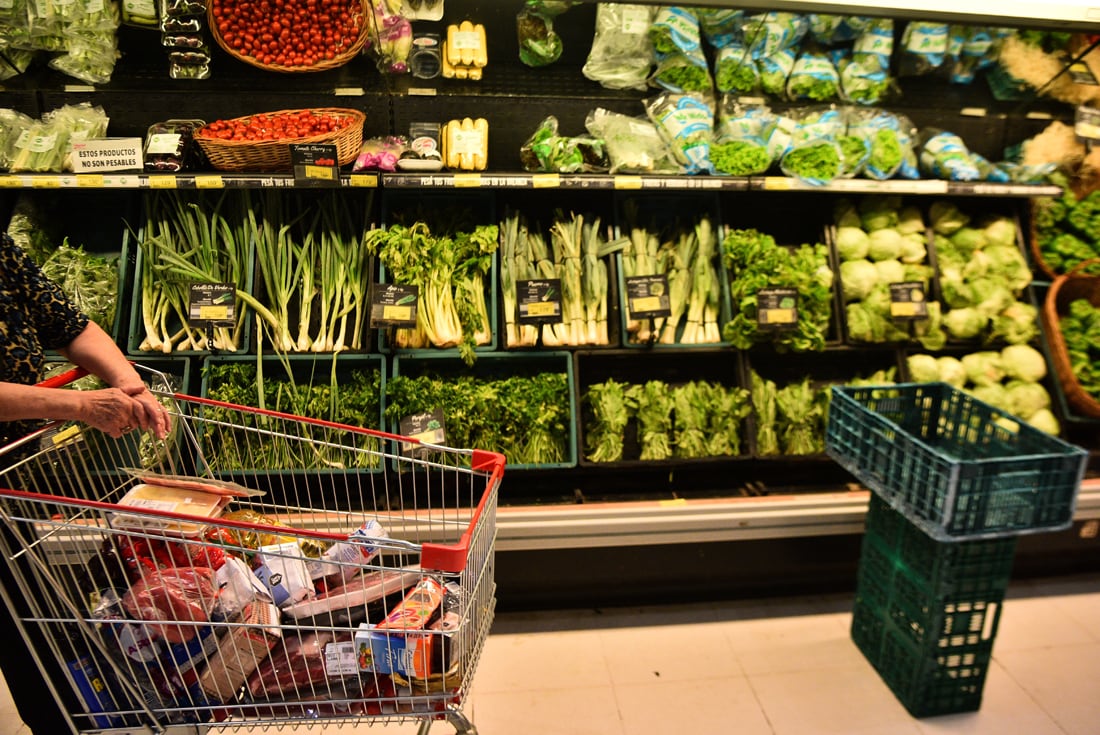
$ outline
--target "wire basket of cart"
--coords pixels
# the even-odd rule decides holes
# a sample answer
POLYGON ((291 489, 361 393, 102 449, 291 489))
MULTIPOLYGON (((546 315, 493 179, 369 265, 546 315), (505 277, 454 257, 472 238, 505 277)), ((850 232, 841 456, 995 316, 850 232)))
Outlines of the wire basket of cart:
POLYGON ((53 423, 0 450, 0 545, 11 581, 0 592, 78 733, 117 728, 214 728, 258 724, 299 725, 326 719, 340 725, 413 720, 425 734, 434 720, 447 719, 459 733, 477 733, 462 709, 495 612, 495 512, 505 459, 494 453, 436 446, 405 437, 340 424, 157 390, 172 418, 172 431, 163 439, 131 433, 116 439, 83 426, 53 423))

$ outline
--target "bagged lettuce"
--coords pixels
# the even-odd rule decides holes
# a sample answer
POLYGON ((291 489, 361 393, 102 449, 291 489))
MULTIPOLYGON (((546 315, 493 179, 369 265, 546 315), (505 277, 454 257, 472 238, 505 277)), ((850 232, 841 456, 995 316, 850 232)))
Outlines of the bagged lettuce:
POLYGON ((720 102, 714 140, 710 147, 710 162, 717 173, 738 176, 747 176, 763 174, 772 166, 773 158, 768 142, 777 119, 766 105, 746 105, 739 103, 733 95, 725 95, 720 102))
POLYGON ((932 178, 954 181, 975 181, 984 178, 981 169, 966 145, 960 137, 950 132, 934 130, 928 130, 923 132, 925 139, 919 157, 920 173, 932 178))
POLYGON ((848 109, 849 130, 858 129, 869 145, 868 156, 861 170, 863 176, 877 180, 884 180, 899 176, 903 178, 919 178, 919 174, 914 165, 916 158, 913 148, 916 132, 915 128, 907 117, 876 108, 848 109))
POLYGON ((754 59, 761 59, 773 56, 778 52, 796 48, 808 30, 809 25, 805 16, 788 12, 773 11, 745 17, 742 23, 742 41, 749 50, 754 59))
POLYGON ((845 130, 843 117, 836 108, 804 108, 790 112, 789 116, 795 123, 787 149, 783 153, 779 164, 784 174, 813 185, 825 185, 841 175, 843 155, 838 140, 845 130))
POLYGON ((742 35, 743 10, 723 8, 697 7, 694 11, 699 21, 701 32, 709 44, 716 49, 720 49, 732 43, 741 43, 742 35))
POLYGON ((667 143, 678 163, 690 174, 714 172, 709 157, 714 128, 714 111, 706 96, 665 92, 644 101, 647 115, 667 143))
POLYGON ((709 67, 703 48, 699 20, 693 9, 675 6, 660 6, 648 32, 657 59, 657 68, 649 79, 650 85, 674 92, 708 92, 713 88, 709 67))
POLYGON ((719 93, 727 93, 734 92, 742 94, 750 94, 760 91, 760 71, 745 47, 736 43, 731 43, 718 49, 715 54, 714 75, 715 87, 719 93))
POLYGON ((851 54, 843 56, 837 64, 840 74, 842 98, 859 104, 872 105, 878 103, 891 90, 890 61, 893 50, 893 21, 889 19, 876 19, 867 23, 860 35, 854 41, 851 54))
POLYGON ((772 55, 757 59, 756 62, 759 74, 761 91, 776 97, 785 98, 788 79, 796 61, 796 53, 790 49, 783 49, 772 55))
POLYGON ((649 30, 657 10, 652 6, 621 3, 598 3, 596 11, 595 30, 591 49, 582 70, 585 77, 610 89, 646 89, 654 58, 653 46, 649 37, 649 30))
POLYGON ((802 100, 806 99, 821 102, 836 99, 839 95, 840 78, 836 68, 831 59, 824 53, 813 51, 806 51, 799 56, 787 80, 787 96, 792 100, 802 100))
POLYGON ((914 76, 930 74, 940 69, 946 59, 950 43, 949 25, 943 23, 912 21, 906 25, 901 41, 900 55, 898 61, 898 73, 902 76, 914 76))
POLYGON ((630 173, 675 174, 683 173, 672 152, 654 124, 647 119, 628 116, 601 108, 596 108, 587 115, 585 123, 586 130, 593 136, 603 140, 610 164, 609 173, 630 173))

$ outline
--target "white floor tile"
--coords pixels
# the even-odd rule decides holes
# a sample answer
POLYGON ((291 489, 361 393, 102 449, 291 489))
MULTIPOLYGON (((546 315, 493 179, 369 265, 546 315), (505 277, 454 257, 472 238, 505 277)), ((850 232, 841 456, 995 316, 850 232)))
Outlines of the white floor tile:
POLYGON ((744 620, 732 620, 722 625, 725 636, 746 675, 820 670, 857 664, 860 659, 849 638, 850 613, 827 613, 798 616, 763 617, 744 620))
POLYGON ((480 695, 474 717, 479 735, 519 735, 528 733, 542 735, 635 735, 624 728, 613 688, 609 686, 587 686, 582 687, 516 691, 498 691, 480 695))
POLYGON ((721 625, 714 623, 692 625, 632 627, 600 630, 600 639, 606 664, 616 685, 623 684, 644 684, 673 681, 694 681, 711 678, 724 678, 742 675, 742 671, 721 625))
POLYGON ((571 689, 589 687, 611 687, 612 679, 602 653, 600 633, 593 631, 571 631, 554 633, 521 633, 490 636, 476 674, 476 685, 479 696, 498 692, 521 691, 540 691, 550 689, 571 689))
POLYGON ((748 681, 743 677, 725 678, 717 676, 709 679, 690 681, 669 681, 662 678, 657 681, 635 684, 616 684, 615 693, 623 723, 623 731, 628 735, 639 735, 645 733, 693 733, 705 734, 736 733, 740 735, 772 735, 772 730, 748 681))
POLYGON ((1006 598, 1002 608, 994 645, 994 654, 1017 650, 1038 649, 1060 646, 1074 646, 1098 642, 1097 638, 1083 625, 1075 619, 1076 600, 1062 606, 1045 597, 1013 597, 1006 598))
POLYGON ((1100 644, 1094 644, 1061 646, 1041 649, 1016 649, 1005 651, 994 650, 994 658, 1005 670, 1068 735, 1094 735, 1100 731, 1100 644))

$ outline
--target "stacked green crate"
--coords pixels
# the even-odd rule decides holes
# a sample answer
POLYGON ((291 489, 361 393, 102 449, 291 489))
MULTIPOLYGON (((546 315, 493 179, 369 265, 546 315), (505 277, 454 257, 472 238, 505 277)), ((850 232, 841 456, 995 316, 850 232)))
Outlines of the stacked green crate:
POLYGON ((908 711, 917 717, 972 711, 979 709, 1001 609, 1014 560, 1016 540, 1014 536, 972 541, 944 542, 934 540, 878 496, 872 493, 866 523, 851 630, 853 640, 908 711))

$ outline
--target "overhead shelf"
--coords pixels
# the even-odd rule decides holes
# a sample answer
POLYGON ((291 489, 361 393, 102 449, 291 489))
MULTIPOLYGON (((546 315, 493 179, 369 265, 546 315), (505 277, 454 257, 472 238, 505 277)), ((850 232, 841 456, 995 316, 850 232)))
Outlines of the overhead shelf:
MULTIPOLYGON (((900 0, 864 0, 858 3, 839 0, 758 0, 751 3, 752 10, 776 10, 807 13, 886 16, 900 19, 929 20, 951 23, 1052 28, 1065 31, 1100 32, 1100 4, 1093 0, 942 0, 923 0, 907 2, 900 0)), ((730 7, 741 8, 745 5, 724 0, 693 0, 693 5, 705 7, 730 7)), ((641 0, 648 4, 664 4, 653 0, 641 0)))

